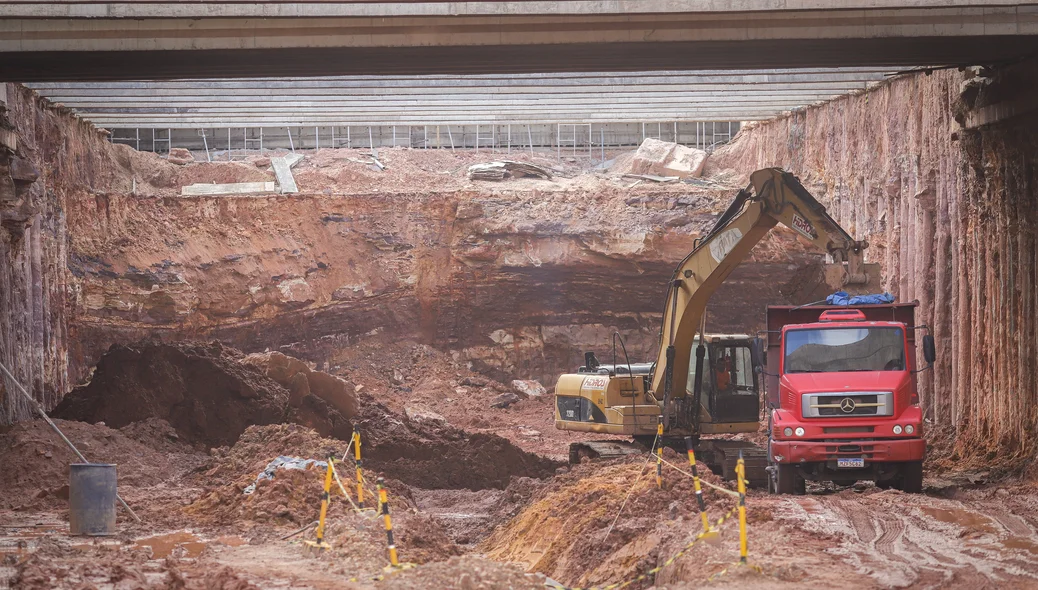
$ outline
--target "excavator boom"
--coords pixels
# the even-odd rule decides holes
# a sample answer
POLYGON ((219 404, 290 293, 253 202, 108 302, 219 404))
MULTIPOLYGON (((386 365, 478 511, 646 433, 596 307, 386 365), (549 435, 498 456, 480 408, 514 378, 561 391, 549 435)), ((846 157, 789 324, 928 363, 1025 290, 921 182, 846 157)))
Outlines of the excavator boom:
MULTIPOLYGON (((791 173, 774 167, 753 172, 749 185, 739 193, 708 234, 702 238, 676 269, 670 284, 664 313, 658 357, 650 389, 668 410, 672 398, 685 396, 694 336, 701 332, 700 326, 709 298, 772 228, 780 223, 790 228, 832 257, 835 267, 830 267, 829 282, 834 286, 863 285, 869 280, 864 268, 863 254, 868 243, 856 241, 828 215, 825 209, 791 173)), ((664 412, 665 428, 669 421, 669 412, 664 412)))

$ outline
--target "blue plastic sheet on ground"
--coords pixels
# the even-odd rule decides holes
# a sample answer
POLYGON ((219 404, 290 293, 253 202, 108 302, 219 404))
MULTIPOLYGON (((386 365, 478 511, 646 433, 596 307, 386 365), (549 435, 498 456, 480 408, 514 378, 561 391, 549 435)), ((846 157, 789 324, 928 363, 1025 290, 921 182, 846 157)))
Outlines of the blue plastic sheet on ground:
POLYGON ((830 305, 838 305, 842 306, 855 305, 885 304, 895 302, 895 297, 889 293, 860 295, 850 296, 847 292, 839 291, 827 297, 826 303, 830 305))
POLYGON ((322 470, 327 469, 327 462, 286 456, 279 456, 270 462, 263 471, 257 477, 255 482, 246 487, 243 491, 244 494, 248 495, 254 492, 259 481, 263 479, 274 479, 275 471, 279 469, 289 469, 304 470, 312 468, 317 468, 322 470))

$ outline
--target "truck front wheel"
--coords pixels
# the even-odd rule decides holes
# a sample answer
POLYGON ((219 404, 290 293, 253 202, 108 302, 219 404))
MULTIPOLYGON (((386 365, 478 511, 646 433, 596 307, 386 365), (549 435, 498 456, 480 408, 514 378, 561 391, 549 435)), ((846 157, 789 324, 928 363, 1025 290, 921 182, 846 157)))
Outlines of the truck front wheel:
POLYGON ((780 463, 776 465, 777 469, 777 481, 776 492, 779 494, 790 494, 803 495, 806 490, 806 483, 804 479, 797 474, 794 465, 780 463))
POLYGON ((923 465, 922 461, 912 461, 901 464, 901 490, 907 493, 921 493, 923 482, 923 465))

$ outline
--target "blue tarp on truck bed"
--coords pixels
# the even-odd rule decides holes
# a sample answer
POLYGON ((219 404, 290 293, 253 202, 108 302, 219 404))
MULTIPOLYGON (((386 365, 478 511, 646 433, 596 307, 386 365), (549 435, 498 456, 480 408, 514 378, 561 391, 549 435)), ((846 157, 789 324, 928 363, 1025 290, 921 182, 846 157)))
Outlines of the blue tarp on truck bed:
POLYGON ((826 303, 830 305, 838 305, 842 306, 855 305, 886 304, 895 302, 894 296, 888 293, 850 296, 847 292, 839 291, 827 297, 826 303))

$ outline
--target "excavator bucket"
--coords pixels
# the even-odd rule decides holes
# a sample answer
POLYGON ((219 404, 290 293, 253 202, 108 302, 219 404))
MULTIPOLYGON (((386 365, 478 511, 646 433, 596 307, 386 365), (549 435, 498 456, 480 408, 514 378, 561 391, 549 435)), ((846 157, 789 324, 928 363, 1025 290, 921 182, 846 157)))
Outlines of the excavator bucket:
POLYGON ((828 295, 838 291, 844 291, 852 295, 879 293, 883 293, 880 264, 876 263, 863 264, 860 276, 853 276, 849 274, 845 263, 828 264, 818 263, 802 268, 779 290, 791 305, 801 305, 825 300, 828 295))

